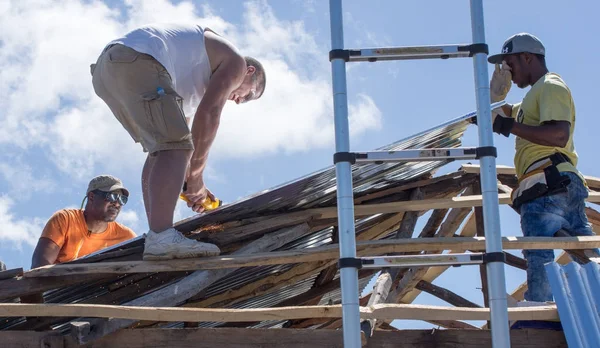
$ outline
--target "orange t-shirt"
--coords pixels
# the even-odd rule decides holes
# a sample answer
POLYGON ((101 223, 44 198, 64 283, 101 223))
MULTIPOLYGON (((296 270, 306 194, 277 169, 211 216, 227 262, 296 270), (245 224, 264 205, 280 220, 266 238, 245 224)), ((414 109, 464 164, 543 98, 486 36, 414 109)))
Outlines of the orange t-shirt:
POLYGON ((89 233, 82 209, 63 209, 53 214, 45 226, 41 236, 51 240, 61 248, 55 263, 61 263, 71 261, 99 250, 122 242, 136 237, 136 234, 129 228, 117 222, 109 222, 106 230, 101 233, 89 233))

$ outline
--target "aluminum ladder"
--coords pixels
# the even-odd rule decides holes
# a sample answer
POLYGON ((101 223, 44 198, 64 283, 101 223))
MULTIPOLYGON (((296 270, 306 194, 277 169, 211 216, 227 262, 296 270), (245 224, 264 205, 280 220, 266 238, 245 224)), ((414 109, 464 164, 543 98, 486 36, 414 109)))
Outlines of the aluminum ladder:
POLYGON ((344 348, 357 348, 361 346, 358 276, 358 269, 365 267, 396 267, 473 264, 485 263, 488 274, 488 295, 491 314, 492 343, 494 348, 510 348, 510 342, 504 266, 505 256, 502 250, 496 177, 496 149, 493 144, 489 85, 487 63, 488 47, 485 41, 484 21, 482 0, 470 0, 472 44, 407 47, 389 47, 358 49, 344 49, 342 0, 330 0, 331 49, 329 56, 332 70, 335 134, 335 150, 334 159, 336 175, 339 230, 341 287, 342 293, 344 348), (478 159, 481 164, 481 188, 483 199, 484 228, 486 232, 485 253, 469 254, 423 255, 417 259, 413 256, 372 257, 356 258, 355 222, 351 165, 358 162, 370 162, 374 163, 445 159, 478 159), (472 57, 475 78, 479 148, 432 149, 354 153, 350 152, 346 74, 346 62, 373 62, 387 60, 428 59, 443 59, 472 57))

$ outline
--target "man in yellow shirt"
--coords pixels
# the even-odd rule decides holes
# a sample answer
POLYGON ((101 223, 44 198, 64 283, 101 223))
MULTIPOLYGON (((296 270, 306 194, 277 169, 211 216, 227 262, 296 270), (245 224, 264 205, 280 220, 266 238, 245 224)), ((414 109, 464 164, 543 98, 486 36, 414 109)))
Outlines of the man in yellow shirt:
MULTIPOLYGON (((573 138, 576 119, 575 108, 571 92, 562 78, 547 69, 545 59, 545 48, 539 38, 527 33, 519 33, 506 40, 500 54, 489 56, 488 61, 496 66, 490 85, 491 101, 496 102, 504 100, 511 87, 511 81, 520 88, 531 87, 521 102, 513 105, 507 104, 501 108, 504 115, 494 114, 493 131, 508 137, 512 134, 516 137, 514 162, 520 186, 512 193, 513 207, 520 213, 522 231, 525 236, 550 237, 562 229, 574 236, 593 235, 585 213, 585 200, 589 194, 583 178, 576 168, 578 159, 573 138)), ((527 301, 552 301, 553 297, 543 264, 554 261, 554 250, 525 250, 524 255, 528 262, 527 279, 528 289, 524 296, 527 301)))

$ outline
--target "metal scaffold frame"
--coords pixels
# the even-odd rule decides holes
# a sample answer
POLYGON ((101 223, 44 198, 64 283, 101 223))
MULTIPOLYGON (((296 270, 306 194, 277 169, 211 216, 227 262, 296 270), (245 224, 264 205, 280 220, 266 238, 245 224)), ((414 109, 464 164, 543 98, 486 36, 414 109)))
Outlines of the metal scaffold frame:
MULTIPOLYGON (((470 0, 472 44, 408 47, 389 47, 362 49, 344 49, 342 0, 330 0, 331 50, 329 56, 331 62, 335 127, 335 144, 336 152, 334 156, 337 184, 337 206, 339 229, 340 259, 339 264, 341 276, 344 346, 348 348, 361 347, 361 341, 358 278, 358 269, 362 267, 366 259, 356 258, 355 222, 351 165, 357 162, 412 161, 417 157, 426 157, 419 160, 428 160, 448 158, 459 159, 475 158, 481 161, 481 188, 483 199, 483 210, 486 252, 481 256, 488 273, 488 292, 491 320, 492 343, 494 348, 509 348, 510 344, 504 265, 505 257, 502 251, 498 195, 496 180, 496 150, 493 144, 489 85, 487 63, 488 48, 485 39, 483 8, 482 0, 470 0), (374 153, 350 153, 346 72, 346 63, 366 61, 446 58, 472 57, 473 61, 476 98, 479 148, 469 151, 442 149, 438 152, 426 152, 424 156, 409 152, 382 155, 374 153)), ((381 267, 399 266, 406 267, 401 256, 396 260, 380 263, 381 267)), ((441 261, 433 258, 422 264, 435 265, 441 261)), ((464 260, 457 258, 454 264, 465 264, 464 260)))

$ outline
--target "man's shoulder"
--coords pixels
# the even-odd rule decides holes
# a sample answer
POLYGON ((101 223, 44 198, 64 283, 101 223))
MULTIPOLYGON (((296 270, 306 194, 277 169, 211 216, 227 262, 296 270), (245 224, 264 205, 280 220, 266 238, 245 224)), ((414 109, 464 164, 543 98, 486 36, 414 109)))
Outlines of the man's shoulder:
POLYGON ((51 219, 57 219, 57 218, 69 220, 76 219, 82 216, 82 210, 73 208, 65 208, 57 211, 53 213, 51 219))
POLYGON ((569 91, 568 87, 566 83, 562 77, 556 73, 549 73, 544 76, 543 85, 544 88, 561 89, 565 89, 563 90, 569 91))

